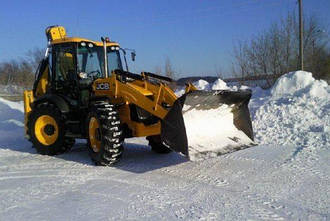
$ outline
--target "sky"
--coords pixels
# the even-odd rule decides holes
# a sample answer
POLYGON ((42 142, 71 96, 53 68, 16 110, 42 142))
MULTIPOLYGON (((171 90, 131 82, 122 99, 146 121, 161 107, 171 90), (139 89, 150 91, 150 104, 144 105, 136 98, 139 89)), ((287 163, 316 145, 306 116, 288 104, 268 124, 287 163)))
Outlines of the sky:
MULTIPOLYGON (((134 1, 118 0, 70 1, 56 0, 20 0, 5 0, 1 2, 0 13, 1 40, 0 45, 0 62, 26 57, 29 50, 36 48, 46 48, 45 27, 52 25, 61 25, 65 27, 69 36, 77 36, 97 40, 102 36, 109 36, 111 40, 118 41, 123 48, 134 48, 137 53, 136 61, 130 64, 130 69, 137 72, 144 71, 154 72, 158 67, 164 68, 165 58, 169 58, 177 77, 203 75, 215 75, 220 70, 230 77, 231 66, 233 59, 233 46, 239 41, 249 40, 268 28, 270 24, 277 21, 286 16, 288 12, 298 11, 297 0, 170 0, 166 1, 154 0, 138 0, 134 1)), ((305 15, 316 15, 326 28, 330 26, 330 0, 303 0, 305 15)))

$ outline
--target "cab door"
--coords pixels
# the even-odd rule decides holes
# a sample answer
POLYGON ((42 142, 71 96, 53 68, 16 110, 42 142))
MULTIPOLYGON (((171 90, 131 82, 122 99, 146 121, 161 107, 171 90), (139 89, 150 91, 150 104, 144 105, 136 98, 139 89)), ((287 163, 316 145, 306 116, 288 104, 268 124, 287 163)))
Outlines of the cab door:
POLYGON ((75 49, 73 44, 62 44, 60 45, 54 45, 52 50, 53 70, 52 69, 53 75, 52 79, 53 83, 53 90, 56 94, 60 94, 73 100, 78 100, 77 89, 77 77, 76 60, 76 56, 75 49))

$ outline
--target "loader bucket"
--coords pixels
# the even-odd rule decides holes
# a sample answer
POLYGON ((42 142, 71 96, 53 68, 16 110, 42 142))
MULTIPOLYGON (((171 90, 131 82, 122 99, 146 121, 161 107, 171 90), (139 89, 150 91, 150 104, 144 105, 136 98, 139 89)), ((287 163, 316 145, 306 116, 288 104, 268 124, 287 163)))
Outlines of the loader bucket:
POLYGON ((255 145, 253 141, 253 133, 251 120, 248 105, 251 95, 251 91, 247 90, 235 91, 220 90, 216 91, 193 91, 178 98, 172 108, 162 122, 162 126, 161 137, 164 144, 174 150, 188 156, 192 160, 197 160, 232 152, 255 145))

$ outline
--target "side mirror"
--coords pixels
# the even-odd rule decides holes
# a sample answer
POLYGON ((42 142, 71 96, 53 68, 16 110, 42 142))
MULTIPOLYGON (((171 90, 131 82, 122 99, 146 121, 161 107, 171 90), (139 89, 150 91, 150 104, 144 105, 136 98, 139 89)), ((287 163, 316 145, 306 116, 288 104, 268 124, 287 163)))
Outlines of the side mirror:
POLYGON ((131 52, 131 57, 132 61, 135 61, 136 54, 133 50, 133 52, 131 52))

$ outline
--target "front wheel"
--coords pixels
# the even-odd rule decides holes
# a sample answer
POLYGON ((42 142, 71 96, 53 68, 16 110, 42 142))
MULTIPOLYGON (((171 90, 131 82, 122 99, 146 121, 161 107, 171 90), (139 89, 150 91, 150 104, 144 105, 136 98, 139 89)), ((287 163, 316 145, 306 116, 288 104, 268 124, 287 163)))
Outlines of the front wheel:
POLYGON ((101 101, 103 102, 97 102, 90 107, 90 112, 88 116, 87 125, 88 131, 88 148, 92 159, 96 165, 110 166, 114 164, 119 161, 122 155, 123 150, 122 141, 122 132, 120 124, 119 114, 114 105, 101 101))

